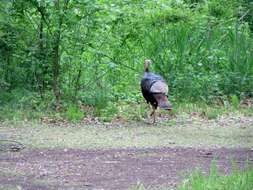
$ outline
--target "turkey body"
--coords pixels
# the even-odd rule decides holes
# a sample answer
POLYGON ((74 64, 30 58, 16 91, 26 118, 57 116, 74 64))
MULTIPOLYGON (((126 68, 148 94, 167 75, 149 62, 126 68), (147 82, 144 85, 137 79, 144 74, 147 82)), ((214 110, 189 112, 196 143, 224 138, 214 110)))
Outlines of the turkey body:
POLYGON ((148 103, 149 103, 152 105, 153 109, 157 109, 157 107, 159 107, 163 109, 170 110, 172 109, 172 107, 168 100, 167 96, 168 94, 168 87, 165 81, 162 76, 155 74, 151 72, 145 72, 144 75, 143 79, 141 81, 141 89, 143 96, 147 102, 148 103))

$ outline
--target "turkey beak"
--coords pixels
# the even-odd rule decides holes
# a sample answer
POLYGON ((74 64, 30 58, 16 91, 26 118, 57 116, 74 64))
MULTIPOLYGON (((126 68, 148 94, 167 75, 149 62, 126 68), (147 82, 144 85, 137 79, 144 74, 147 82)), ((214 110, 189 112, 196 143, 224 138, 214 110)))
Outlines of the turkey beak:
POLYGON ((168 105, 170 106, 166 109, 169 111, 172 111, 173 110, 172 105, 168 105))
MULTIPOLYGON (((173 108, 171 102, 168 100, 168 108, 167 109, 168 111, 172 111, 173 108)), ((166 95, 167 99, 168 99, 168 95, 166 95)))

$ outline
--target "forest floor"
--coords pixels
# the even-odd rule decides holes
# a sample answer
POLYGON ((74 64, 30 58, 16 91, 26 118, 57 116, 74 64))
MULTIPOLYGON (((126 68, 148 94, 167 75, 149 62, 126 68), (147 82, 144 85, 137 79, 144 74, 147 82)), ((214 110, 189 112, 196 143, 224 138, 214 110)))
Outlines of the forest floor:
POLYGON ((209 172, 212 161, 216 160, 216 165, 221 173, 228 174, 231 170, 234 162, 241 168, 247 163, 253 166, 253 117, 234 114, 209 120, 196 116, 183 116, 165 121, 160 118, 160 122, 156 125, 149 125, 144 122, 131 122, 104 124, 82 124, 53 123, 15 122, 0 122, 0 151, 0 185, 0 189, 18 190, 23 189, 27 190, 68 189, 97 189, 104 190, 139 189, 137 184, 141 184, 148 188, 169 188, 174 189, 178 184, 182 184, 190 173, 198 168, 205 173, 209 172), (8 141, 4 143, 4 139, 13 140, 11 145, 15 146, 15 141, 22 143, 26 148, 15 152, 9 150, 14 147, 8 147, 8 141))

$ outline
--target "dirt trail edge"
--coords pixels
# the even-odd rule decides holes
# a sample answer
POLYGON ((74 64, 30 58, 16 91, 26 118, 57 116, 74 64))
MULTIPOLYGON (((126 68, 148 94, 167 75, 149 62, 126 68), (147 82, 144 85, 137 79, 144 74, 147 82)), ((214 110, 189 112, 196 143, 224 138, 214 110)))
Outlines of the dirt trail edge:
POLYGON ((167 186, 172 187, 178 184, 193 170, 197 168, 206 173, 209 172, 211 161, 215 160, 221 173, 228 174, 231 170, 231 159, 241 167, 248 161, 252 166, 253 160, 253 151, 249 149, 211 149, 175 148, 159 148, 149 149, 127 149, 93 150, 62 149, 60 150, 47 150, 43 149, 37 150, 29 150, 13 153, 0 153, 0 189, 5 189, 7 188, 14 189, 37 190, 60 189, 66 190, 71 189, 95 189, 116 190, 127 189, 132 186, 141 183, 148 187, 167 186))

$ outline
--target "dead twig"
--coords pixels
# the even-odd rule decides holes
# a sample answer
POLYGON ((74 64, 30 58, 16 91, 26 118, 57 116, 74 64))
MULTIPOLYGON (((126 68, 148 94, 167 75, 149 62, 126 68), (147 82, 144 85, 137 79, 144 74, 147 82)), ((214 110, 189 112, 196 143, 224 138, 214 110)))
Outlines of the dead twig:
POLYGON ((17 141, 13 140, 0 140, 0 151, 8 152, 9 151, 13 152, 17 152, 25 148, 25 145, 17 141))

